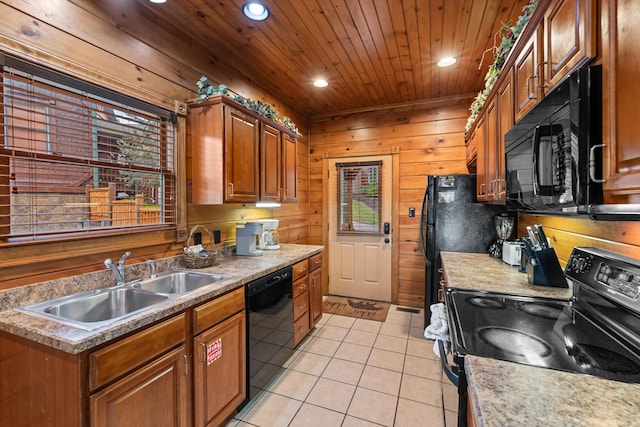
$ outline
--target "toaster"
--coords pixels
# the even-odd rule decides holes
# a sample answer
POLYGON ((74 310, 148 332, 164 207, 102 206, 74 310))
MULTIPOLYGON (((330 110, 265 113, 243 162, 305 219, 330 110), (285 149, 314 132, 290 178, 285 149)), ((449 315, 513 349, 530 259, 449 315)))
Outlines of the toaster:
POLYGON ((505 240, 503 243, 502 258, 503 262, 510 265, 515 266, 515 265, 520 266, 521 260, 521 243, 518 241, 509 241, 505 240))

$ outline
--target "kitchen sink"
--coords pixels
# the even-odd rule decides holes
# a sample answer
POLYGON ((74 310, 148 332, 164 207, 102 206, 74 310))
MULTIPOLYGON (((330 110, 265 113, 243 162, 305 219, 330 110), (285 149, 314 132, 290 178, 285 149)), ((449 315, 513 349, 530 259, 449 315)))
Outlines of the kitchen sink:
POLYGON ((68 296, 46 301, 21 308, 17 310, 52 319, 65 324, 87 330, 93 330, 140 311, 168 299, 170 296, 127 287, 118 287, 78 293, 68 296))
POLYGON ((211 284, 227 279, 232 276, 206 273, 201 273, 189 271, 172 271, 164 274, 161 274, 154 278, 149 278, 133 284, 134 288, 165 294, 180 294, 192 291, 211 284))
POLYGON ((34 315, 85 330, 93 330, 108 325, 133 314, 140 312, 179 294, 183 294, 226 279, 233 276, 179 270, 175 270, 160 274, 155 277, 138 280, 124 285, 79 293, 34 304, 15 309, 21 312, 34 315))

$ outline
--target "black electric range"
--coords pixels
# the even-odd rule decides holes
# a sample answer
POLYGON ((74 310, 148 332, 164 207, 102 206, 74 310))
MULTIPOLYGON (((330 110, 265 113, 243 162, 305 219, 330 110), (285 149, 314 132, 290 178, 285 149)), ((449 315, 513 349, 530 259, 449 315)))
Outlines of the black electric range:
POLYGON ((573 284, 573 296, 570 301, 450 288, 445 293, 453 359, 460 374, 458 387, 460 400, 459 425, 465 425, 466 413, 466 380, 464 376, 464 356, 469 354, 553 369, 593 375, 612 380, 635 383, 640 383, 640 261, 595 248, 574 248, 564 274, 573 284))

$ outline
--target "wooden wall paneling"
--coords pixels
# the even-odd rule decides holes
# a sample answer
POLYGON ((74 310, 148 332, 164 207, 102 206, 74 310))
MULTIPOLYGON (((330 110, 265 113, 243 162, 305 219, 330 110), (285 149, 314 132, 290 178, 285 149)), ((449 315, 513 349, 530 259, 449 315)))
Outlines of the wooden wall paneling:
MULTIPOLYGON (((135 7, 127 17, 119 12, 117 20, 110 15, 124 2, 61 1, 55 0, 47 3, 0 4, 0 23, 3 27, 3 37, 0 41, 0 50, 73 75, 171 110, 175 107, 175 100, 182 101, 194 97, 197 80, 201 73, 219 77, 231 88, 242 94, 274 105, 282 115, 288 115, 296 122, 302 134, 300 147, 306 147, 306 119, 271 95, 248 83, 247 78, 201 54, 197 46, 169 31, 155 28, 143 11, 135 7), (142 38, 132 37, 118 26, 134 29, 142 38)), ((103 260, 107 257, 118 257, 126 250, 134 252, 129 262, 175 255, 182 252, 183 243, 176 243, 175 231, 162 231, 133 235, 121 235, 61 242, 0 248, 0 268, 3 274, 2 289, 103 269, 103 260)), ((235 221, 243 214, 245 207, 240 205, 233 208, 187 206, 186 218, 178 218, 188 226, 200 223, 223 230, 223 239, 235 237, 235 221)), ((306 243, 308 232, 304 224, 307 214, 306 202, 292 211, 297 214, 286 219, 288 235, 298 243, 306 243)), ((178 176, 186 176, 189 189, 191 150, 185 143, 183 119, 178 124, 178 154, 182 151, 178 176), (185 154, 187 158, 186 170, 180 170, 185 154)), ((303 185, 301 195, 305 201, 305 182, 308 175, 307 150, 303 148, 298 153, 299 175, 303 185)), ((249 213, 252 218, 271 217, 271 213, 249 213)))
MULTIPOLYGON (((325 238, 327 212, 320 189, 315 190, 317 183, 325 187, 326 173, 321 170, 325 158, 342 158, 360 155, 387 154, 396 150, 398 176, 393 190, 398 199, 395 207, 394 239, 398 241, 394 248, 397 253, 397 271, 392 290, 393 302, 409 306, 422 307, 424 303, 424 263, 419 247, 419 218, 422 199, 426 186, 426 176, 430 174, 451 173, 467 173, 463 128, 468 113, 467 106, 452 105, 428 110, 394 111, 363 113, 322 121, 316 120, 310 123, 310 150, 309 159, 310 193, 309 198, 310 218, 310 239, 325 238), (408 207, 416 207, 416 218, 407 218, 408 207)), ((326 239, 319 242, 326 244, 326 239)))
MULTIPOLYGON (((122 91, 147 101, 173 110, 175 99, 184 99, 189 96, 190 91, 170 83, 162 76, 150 70, 149 64, 136 67, 136 63, 122 58, 135 58, 140 65, 146 61, 156 66, 161 67, 156 61, 163 56, 144 48, 137 40, 122 36, 122 32, 66 1, 58 0, 53 2, 39 3, 21 3, 24 13, 5 4, 0 5, 0 21, 5 37, 2 42, 2 46, 5 51, 73 75, 80 76, 95 83, 103 85, 115 90, 122 91), (106 39, 128 47, 130 53, 122 57, 115 55, 108 50, 95 47, 103 44, 106 39), (57 12, 64 9, 64 13, 57 12)), ((172 65, 175 70, 184 67, 174 61, 172 65)))
POLYGON ((526 236, 525 226, 535 224, 542 225, 546 235, 551 240, 551 244, 555 249, 562 265, 564 266, 569 257, 574 246, 593 246, 635 258, 640 259, 640 222, 634 221, 597 221, 586 218, 568 217, 546 215, 520 214, 518 218, 518 237, 526 236))

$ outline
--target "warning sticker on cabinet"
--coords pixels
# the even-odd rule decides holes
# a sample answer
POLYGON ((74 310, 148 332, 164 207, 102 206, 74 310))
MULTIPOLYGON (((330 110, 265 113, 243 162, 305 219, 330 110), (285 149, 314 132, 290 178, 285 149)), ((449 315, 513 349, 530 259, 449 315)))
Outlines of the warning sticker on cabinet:
POLYGON ((207 365, 211 364, 222 356, 222 339, 220 338, 212 343, 207 345, 207 365))

